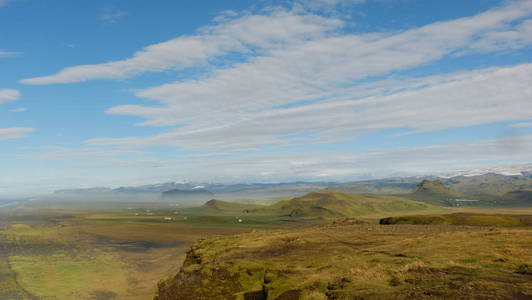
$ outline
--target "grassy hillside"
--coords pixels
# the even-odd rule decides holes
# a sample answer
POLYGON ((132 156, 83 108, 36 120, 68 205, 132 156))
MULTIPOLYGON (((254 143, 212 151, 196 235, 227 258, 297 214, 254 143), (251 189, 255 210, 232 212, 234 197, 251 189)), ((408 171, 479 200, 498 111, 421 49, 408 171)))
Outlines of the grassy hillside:
POLYGON ((411 177, 405 178, 395 178, 372 180, 352 182, 343 183, 327 187, 327 191, 359 194, 370 194, 391 195, 406 194, 411 192, 416 186, 419 183, 420 179, 411 177))
POLYGON ((406 211, 426 210, 432 208, 428 205, 403 198, 388 196, 364 195, 349 194, 334 192, 313 192, 301 197, 296 197, 290 200, 282 201, 267 207, 254 211, 272 211, 279 215, 294 217, 335 217, 358 216, 385 212, 406 211))
POLYGON ((532 216, 528 215, 517 215, 495 214, 456 213, 452 214, 428 215, 416 215, 392 217, 384 218, 380 220, 380 224, 399 224, 422 225, 457 225, 480 226, 510 227, 515 226, 532 226, 532 216))
POLYGON ((254 209, 262 207, 261 205, 248 204, 218 200, 213 199, 206 202, 202 207, 205 211, 219 212, 223 211, 234 212, 242 212, 245 210, 254 209))
POLYGON ((411 193, 404 196, 411 199, 428 203, 435 205, 450 206, 456 206, 456 199, 466 198, 466 197, 457 192, 452 190, 446 186, 439 180, 424 180, 418 184, 415 190, 411 193))
POLYGON ((506 203, 514 205, 532 206, 532 187, 528 187, 530 188, 527 190, 517 190, 509 192, 503 195, 502 200, 497 203, 506 203))
POLYGON ((532 298, 531 261, 532 233, 530 228, 512 229, 492 229, 481 227, 447 226, 370 225, 358 225, 314 227, 295 230, 250 233, 236 236, 203 240, 196 243, 189 250, 183 266, 178 273, 159 283, 157 300, 186 299, 338 299, 526 299, 532 298))
POLYGON ((532 173, 527 173, 522 175, 508 176, 499 174, 489 173, 487 174, 472 176, 458 176, 444 180, 444 184, 448 186, 452 189, 460 193, 470 195, 485 195, 500 196, 513 191, 522 190, 532 190, 532 173))
POLYGON ((528 206, 532 205, 532 173, 526 172, 520 175, 504 175, 492 173, 470 176, 459 176, 443 179, 436 179, 424 180, 422 183, 423 189, 419 189, 419 178, 412 177, 408 178, 393 178, 344 183, 331 186, 326 189, 330 191, 351 193, 399 195, 413 199, 439 205, 452 206, 474 205, 481 206, 528 206), (456 203, 455 198, 480 200, 475 202, 468 202, 456 203))

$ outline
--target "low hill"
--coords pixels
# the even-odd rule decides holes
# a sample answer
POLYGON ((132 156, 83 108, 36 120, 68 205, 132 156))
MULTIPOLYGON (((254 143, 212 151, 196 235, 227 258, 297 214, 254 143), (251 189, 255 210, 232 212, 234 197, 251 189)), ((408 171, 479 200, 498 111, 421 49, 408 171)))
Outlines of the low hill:
POLYGON ((466 198, 459 193, 452 190, 446 186, 439 180, 424 180, 418 184, 415 190, 410 194, 405 196, 412 199, 435 205, 452 206, 456 206, 456 199, 466 198))
POLYGON ((411 192, 419 183, 421 179, 416 177, 406 177, 404 178, 393 178, 372 180, 360 181, 341 183, 327 187, 327 191, 358 194, 369 194, 392 195, 407 194, 411 192))
POLYGON ((490 173, 472 176, 458 176, 447 179, 444 180, 444 184, 454 190, 462 194, 484 196, 482 195, 500 196, 513 191, 532 189, 532 173, 526 172, 520 175, 511 175, 513 176, 490 173))
POLYGON ((510 204, 517 205, 531 206, 532 204, 532 189, 530 190, 518 190, 509 192, 505 194, 504 193, 503 200, 499 202, 508 203, 510 204))
POLYGON ((426 210, 432 208, 428 205, 399 197, 388 196, 366 195, 361 195, 332 192, 313 192, 306 195, 288 200, 282 201, 262 209, 260 211, 273 211, 280 215, 295 217, 343 217, 365 215, 386 212, 426 210))
POLYGON ((192 299, 529 299, 532 291, 530 283, 532 254, 530 247, 532 236, 530 228, 512 229, 501 228, 494 230, 483 227, 445 226, 356 225, 312 227, 275 231, 258 231, 234 236, 213 238, 196 242, 190 249, 180 271, 159 283, 155 300, 192 299))
POLYGON ((213 199, 206 202, 201 208, 203 211, 224 212, 243 212, 249 210, 261 208, 264 206, 258 205, 248 204, 218 200, 213 199))
POLYGON ((331 191, 349 193, 378 194, 398 195, 416 200, 423 201, 439 205, 454 206, 472 205, 489 206, 532 206, 532 172, 521 172, 513 175, 493 173, 487 173, 472 175, 463 175, 446 178, 439 178, 432 176, 421 178, 417 177, 391 178, 343 183, 329 186, 326 190, 331 191), (466 199, 478 201, 463 201, 458 203, 452 199, 466 199), (422 187, 418 192, 419 184, 423 178, 422 187), (435 184, 436 180, 440 183, 435 184))

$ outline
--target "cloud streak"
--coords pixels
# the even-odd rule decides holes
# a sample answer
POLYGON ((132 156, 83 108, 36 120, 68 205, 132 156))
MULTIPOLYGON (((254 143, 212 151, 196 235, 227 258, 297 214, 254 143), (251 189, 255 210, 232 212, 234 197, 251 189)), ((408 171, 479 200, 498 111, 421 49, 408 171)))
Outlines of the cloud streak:
MULTIPOLYGON (((365 79, 415 67, 466 51, 488 51, 485 45, 493 44, 493 34, 500 32, 501 28, 512 27, 510 23, 530 15, 532 11, 532 1, 520 1, 470 17, 433 24, 394 34, 338 35, 322 37, 280 47, 265 54, 251 58, 246 62, 236 64, 233 68, 215 70, 206 78, 176 82, 142 90, 136 93, 137 97, 160 101, 164 106, 125 105, 114 107, 107 111, 111 114, 139 116, 146 119, 141 125, 154 126, 184 125, 189 131, 204 131, 214 127, 233 127, 232 123, 237 123, 256 118, 256 114, 281 106, 304 102, 331 102, 339 98, 351 99, 365 87, 358 82, 365 79), (481 47, 481 41, 487 42, 481 47), (348 90, 345 86, 354 87, 348 90)), ((505 47, 515 48, 515 44, 508 41, 504 43, 497 43, 498 47, 490 49, 497 52, 505 47)), ((525 36, 522 22, 514 26, 519 36, 525 36)), ((520 45, 524 45, 527 39, 520 39, 520 45)))
POLYGON ((504 68, 492 68, 431 78, 413 85, 414 88, 383 96, 373 96, 359 99, 339 100, 283 109, 275 109, 253 114, 219 125, 212 124, 199 128, 190 125, 152 137, 133 138, 109 138, 93 139, 86 142, 91 145, 153 146, 175 146, 191 150, 210 149, 208 150, 250 148, 268 145, 282 146, 301 141, 312 142, 329 142, 348 139, 367 133, 394 128, 403 128, 411 132, 423 132, 485 124, 495 122, 532 119, 532 88, 529 84, 532 80, 532 63, 504 68), (421 89, 418 84, 425 85, 421 89))
POLYGON ((30 128, 0 128, 0 141, 8 140, 13 139, 19 139, 25 137, 29 134, 35 130, 36 129, 30 128))
POLYGON ((268 16, 256 15, 248 15, 223 23, 203 28, 197 35, 179 37, 162 43, 151 45, 134 54, 132 58, 102 64, 77 66, 64 69, 55 74, 47 76, 25 79, 20 82, 35 85, 78 82, 97 79, 118 79, 130 77, 146 72, 158 72, 170 69, 179 70, 208 63, 213 58, 225 55, 232 51, 252 54, 251 49, 262 51, 270 50, 285 44, 295 43, 321 36, 326 32, 339 26, 341 22, 334 19, 327 19, 314 15, 303 16, 290 14, 285 12, 276 12, 268 16))
POLYGON ((266 155, 250 155, 235 157, 196 161, 183 165, 183 177, 198 180, 205 178, 212 178, 216 181, 266 181, 277 182, 285 180, 347 180, 377 178, 392 176, 411 176, 433 174, 447 174, 464 170, 476 168, 483 165, 509 164, 520 161, 532 160, 532 136, 526 135, 444 145, 434 145, 422 147, 408 147, 384 150, 354 151, 307 152, 301 153, 278 153, 266 155))
POLYGON ((128 14, 119 9, 106 8, 104 9, 103 9, 99 16, 100 21, 104 23, 111 24, 117 23, 120 19, 127 15, 128 14))
POLYGON ((0 104, 16 101, 20 98, 21 95, 19 91, 12 89, 0 89, 0 104))

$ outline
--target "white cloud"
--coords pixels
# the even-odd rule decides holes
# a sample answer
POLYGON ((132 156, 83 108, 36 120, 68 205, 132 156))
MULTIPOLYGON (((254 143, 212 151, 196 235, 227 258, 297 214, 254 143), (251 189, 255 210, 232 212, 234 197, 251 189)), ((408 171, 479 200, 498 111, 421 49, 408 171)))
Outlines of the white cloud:
MULTIPOLYGON (((336 77, 349 75, 343 80, 348 80, 415 66, 438 59, 454 51, 465 51, 469 43, 476 41, 473 49, 486 51, 486 46, 482 47, 477 44, 488 43, 503 28, 511 27, 512 23, 532 14, 532 1, 521 0, 474 16, 438 23, 388 36, 372 35, 341 35, 331 30, 339 28, 343 23, 337 19, 326 18, 311 14, 296 14, 284 11, 275 11, 269 15, 245 15, 238 18, 232 18, 216 25, 205 28, 195 35, 178 37, 172 40, 149 46, 134 54, 133 58, 101 64, 75 66, 64 69, 53 75, 26 79, 20 82, 27 84, 44 84, 77 82, 95 79, 117 79, 129 77, 145 72, 158 72, 170 69, 176 70, 202 64, 233 51, 254 55, 257 48, 264 50, 284 48, 288 45, 300 45, 254 61, 253 64, 275 63, 288 64, 281 70, 297 67, 304 62, 309 64, 300 71, 307 72, 320 71, 314 77, 330 74, 334 71, 342 71, 336 77), (329 63, 333 66, 322 71, 329 63), (367 75, 368 69, 374 70, 367 75), (328 32, 333 34, 324 36, 328 32)), ((528 28, 528 23, 522 23, 523 28, 528 28)), ((514 29, 526 33, 525 29, 514 29)))
POLYGON ((55 147, 47 147, 46 151, 38 154, 32 155, 30 157, 35 159, 46 160, 63 160, 76 159, 97 158, 110 157, 115 156, 138 155, 143 154, 143 152, 134 150, 120 149, 106 149, 90 147, 75 148, 55 147))
POLYGON ((136 96, 161 101, 165 106, 150 107, 135 105, 112 107, 108 112, 113 114, 134 115, 149 119, 141 125, 169 125, 195 123, 207 120, 223 124, 230 120, 246 117, 249 112, 255 112, 277 106, 332 97, 343 90, 343 86, 356 84, 357 80, 418 66, 441 58, 456 51, 464 51, 473 40, 479 41, 488 33, 514 20, 532 13, 532 1, 527 1, 496 9, 472 17, 438 23, 392 35, 344 35, 322 38, 283 47, 272 51, 266 55, 255 57, 248 62, 237 64, 232 68, 216 70, 207 78, 177 82, 139 91, 136 96))
POLYGON ((151 45, 136 53, 129 59, 101 64, 76 66, 64 69, 52 75, 21 80, 24 84, 44 84, 77 82, 98 79, 114 79, 125 78, 146 72, 158 72, 170 69, 178 70, 206 63, 213 58, 224 55, 231 51, 239 51, 250 54, 254 53, 250 48, 267 49, 274 49, 283 45, 299 42, 321 36, 326 32, 339 26, 341 22, 334 19, 327 19, 314 15, 294 15, 284 12, 275 12, 268 16, 254 15, 248 15, 219 24, 204 28, 196 35, 179 37, 162 43, 151 45))
MULTIPOLYGON (((84 156, 75 156, 64 163, 52 161, 55 181, 65 183, 62 178, 69 176, 70 170, 86 169, 85 180, 81 180, 83 186, 110 185, 131 185, 174 180, 178 178, 202 182, 278 182, 300 180, 342 181, 401 176, 451 174, 466 170, 481 169, 490 166, 514 164, 528 162, 532 159, 532 135, 525 135, 442 145, 433 145, 418 147, 403 147, 391 149, 354 150, 312 151, 312 148, 296 153, 281 150, 273 153, 234 155, 223 153, 213 153, 213 157, 208 158, 185 155, 181 158, 164 160, 140 156, 122 157, 118 154, 103 155, 96 160, 84 160, 84 156), (106 180, 102 179, 101 174, 106 174, 106 180)), ((41 182, 44 178, 51 177, 48 165, 44 164, 34 172, 43 174, 34 180, 41 182)), ((76 152, 80 149, 69 149, 76 152)), ((30 164, 33 169, 35 164, 30 164)))
POLYGON ((19 91, 12 89, 0 89, 0 104, 6 103, 15 101, 19 99, 21 95, 19 91))
POLYGON ((25 137, 25 136, 34 131, 34 129, 32 128, 0 128, 0 141, 5 140, 13 139, 17 139, 25 137))
POLYGON ((111 24, 116 23, 122 18, 128 14, 119 9, 108 8, 104 8, 100 14, 99 18, 101 22, 111 24))
POLYGON ((496 31, 487 33, 483 38, 473 43, 470 47, 471 50, 482 52, 487 52, 503 50, 511 50, 523 48, 531 44, 532 42, 532 20, 529 19, 522 22, 513 28, 506 30, 496 31))
POLYGON ((5 57, 10 57, 15 56, 19 53, 15 52, 5 51, 0 50, 0 58, 5 57))
POLYGON ((269 181, 276 182, 290 180, 352 180, 357 179, 380 178, 392 176, 409 176, 433 174, 441 174, 497 164, 507 164, 532 160, 532 136, 527 135, 444 145, 434 145, 422 147, 407 147, 395 149, 360 151, 338 151, 320 152, 282 153, 217 158, 217 159, 190 161, 180 164, 182 171, 177 175, 195 180, 201 180, 210 179, 223 182, 232 181, 269 181))
POLYGON ((523 123, 518 123, 509 125, 509 127, 514 128, 523 128, 532 127, 532 122, 521 122, 523 123))
POLYGON ((367 2, 367 0, 305 0, 301 1, 298 1, 298 5, 302 7, 307 8, 312 10, 323 11, 323 10, 328 11, 333 9, 337 7, 338 6, 348 4, 363 4, 367 2))
POLYGON ((24 112, 28 110, 25 108, 14 108, 16 109, 11 109, 10 112, 24 112))
MULTIPOLYGON (((209 68, 208 73, 198 78, 179 81, 138 91, 136 96, 160 102, 158 106, 126 105, 109 108, 108 113, 139 116, 146 120, 140 125, 157 126, 180 126, 154 136, 92 139, 85 142, 91 147, 115 145, 125 147, 173 146, 200 153, 187 155, 187 159, 209 160, 205 168, 192 167, 199 177, 211 178, 207 173, 214 169, 219 175, 282 174, 294 173, 303 176, 348 176, 355 167, 360 174, 380 167, 376 162, 389 160, 408 172, 428 169, 430 156, 441 157, 442 165, 454 158, 444 155, 445 151, 457 153, 468 160, 472 155, 465 146, 478 150, 480 146, 461 144, 453 148, 442 146, 414 149, 421 157, 427 153, 425 166, 421 161, 409 168, 412 158, 394 161, 392 157, 416 156, 407 150, 367 152, 360 156, 344 153, 317 153, 314 161, 301 160, 302 154, 277 153, 271 156, 245 156, 233 159, 229 155, 235 151, 250 152, 265 146, 280 147, 303 143, 307 145, 353 139, 360 135, 387 129, 400 129, 410 133, 503 122, 532 119, 532 63, 509 67, 499 67, 418 78, 390 77, 389 73, 417 67, 457 54, 514 49, 526 46, 530 41, 524 37, 528 29, 527 19, 532 13, 532 1, 513 1, 506 5, 472 16, 433 24, 400 32, 354 35, 341 32, 343 23, 338 20, 277 10, 266 16, 253 15, 237 16, 227 12, 218 24, 202 29, 195 35, 181 37, 145 48, 129 59, 102 64, 70 67, 52 75, 22 80, 28 84, 42 84, 76 82, 101 78, 114 79, 170 69, 177 70, 208 63, 234 51, 244 54, 244 60, 222 68, 209 68), (501 32, 517 32, 518 37, 501 39, 501 32), (388 74, 388 79, 376 81, 370 78, 388 74), (364 165, 365 160, 374 164, 364 165), (348 164, 354 160, 358 165, 348 164)), ((482 153, 483 160, 505 159, 502 151, 490 157, 490 153, 482 153)), ((519 158, 528 158, 527 154, 520 154, 519 158)))
POLYGON ((360 99, 348 100, 342 99, 292 108, 268 110, 258 113, 248 114, 230 121, 220 122, 214 118, 209 119, 214 112, 207 110, 203 116, 207 121, 197 121, 190 125, 152 137, 130 138, 106 138, 89 140, 88 144, 97 145, 147 146, 167 145, 176 146, 191 150, 256 148, 267 145, 281 146, 303 141, 320 142, 354 138, 358 135, 380 130, 394 128, 404 128, 414 132, 421 132, 515 120, 532 119, 532 85, 532 63, 506 68, 495 68, 427 78, 427 80, 409 82, 410 88, 384 96, 377 95, 360 99))
POLYGON ((1 8, 7 5, 12 2, 14 2, 14 0, 0 0, 0 8, 1 8))

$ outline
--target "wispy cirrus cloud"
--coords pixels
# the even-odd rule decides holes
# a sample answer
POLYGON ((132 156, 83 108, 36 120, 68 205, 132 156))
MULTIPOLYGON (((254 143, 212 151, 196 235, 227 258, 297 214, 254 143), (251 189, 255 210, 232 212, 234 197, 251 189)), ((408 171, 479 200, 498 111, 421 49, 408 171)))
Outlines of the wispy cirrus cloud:
MULTIPOLYGON (((16 128, 0 128, 0 141, 6 140, 23 138, 36 129, 32 128, 14 127, 16 128)), ((11 89, 0 89, 0 104, 16 101, 20 98, 21 95, 19 91, 11 89)))
MULTIPOLYGON (((336 178, 358 174, 367 174, 372 169, 382 169, 383 174, 397 172, 413 173, 466 161, 487 162, 509 159, 530 159, 525 150, 514 156, 508 149, 499 151, 506 142, 517 147, 522 142, 521 138, 492 140, 485 142, 366 152, 356 155, 347 152, 305 153, 306 160, 301 159, 301 154, 281 153, 292 146, 352 140, 361 135, 391 129, 407 134, 502 122, 532 120, 532 64, 518 64, 420 77, 390 75, 463 55, 482 53, 502 53, 530 46, 529 29, 532 12, 532 1, 509 1, 504 5, 478 14, 401 31, 356 34, 344 32, 344 22, 336 18, 279 9, 262 14, 246 14, 226 13, 216 24, 202 29, 196 33, 146 47, 129 58, 101 64, 73 66, 47 76, 24 79, 25 84, 45 84, 79 82, 97 79, 120 79, 139 75, 146 72, 177 71, 196 66, 211 64, 202 75, 136 91, 137 98, 157 101, 157 105, 122 105, 109 108, 107 114, 138 116, 143 118, 142 126, 173 126, 153 136, 107 137, 87 140, 86 144, 93 148, 115 146, 127 149, 138 147, 169 146, 196 152, 183 157, 200 164, 190 165, 190 173, 205 178, 259 174, 280 180, 277 176, 326 177, 336 178), (266 148, 276 150, 275 155, 265 156, 244 154, 266 148), (227 58, 228 53, 237 53, 239 58, 218 68, 216 63, 227 58), (475 158, 469 149, 483 150, 492 149, 475 158), (385 168, 388 161, 394 163, 395 167, 385 168), (231 156, 239 150, 239 158, 231 156)), ((523 145, 530 146, 530 137, 525 137, 523 145)))
POLYGON ((14 0, 0 0, 0 8, 1 8, 9 4, 10 3, 16 1, 14 0))
POLYGON ((70 67, 52 75, 22 80, 28 84, 67 83, 101 78, 116 79, 148 72, 157 72, 171 68, 176 70, 207 62, 231 51, 254 54, 228 68, 211 68, 207 76, 170 83, 138 91, 137 97, 160 101, 160 106, 124 105, 110 108, 106 113, 139 116, 145 119, 141 126, 181 126, 177 129, 149 137, 101 138, 88 140, 91 145, 157 146, 170 145, 192 150, 233 149, 256 149, 266 145, 289 145, 295 141, 328 141, 332 135, 337 139, 384 129, 401 128, 418 132, 528 118, 529 95, 530 64, 510 68, 488 69, 415 79, 386 80, 361 83, 365 79, 417 67, 458 53, 481 51, 497 51, 517 48, 510 40, 495 42, 494 37, 501 32, 514 31, 521 46, 527 44, 527 20, 532 14, 532 1, 514 1, 507 4, 473 16, 432 24, 400 32, 356 35, 341 33, 342 21, 310 14, 295 14, 289 11, 277 10, 265 15, 227 16, 221 23, 200 30, 197 35, 183 37, 147 47, 129 59, 102 64, 70 67), (496 43, 498 47, 479 46, 483 41, 485 45, 496 43), (496 85, 497 92, 489 92, 496 85))
POLYGON ((532 127, 532 122, 520 122, 522 123, 517 123, 509 125, 509 127, 514 128, 525 128, 532 127))
POLYGON ((0 50, 0 58, 7 57, 12 57, 18 55, 18 53, 17 52, 7 51, 0 50))
POLYGON ((432 174, 447 174, 458 171, 472 169, 484 165, 510 164, 521 161, 526 161, 532 159, 532 136, 526 135, 443 145, 433 145, 421 147, 405 147, 394 149, 358 151, 307 151, 303 153, 296 153, 284 152, 272 154, 254 154, 243 156, 214 159, 194 163, 189 165, 183 164, 183 177, 193 179, 214 178, 221 182, 228 181, 269 181, 274 182, 297 179, 304 180, 352 180, 357 179, 380 178, 391 176, 414 176, 432 174))
MULTIPOLYGON (((157 146, 175 146, 190 150, 211 149, 237 149, 245 147, 258 147, 268 145, 287 145, 294 142, 289 136, 300 136, 304 134, 306 142, 340 140, 375 131, 394 128, 403 128, 413 132, 422 132, 515 120, 532 119, 532 88, 529 83, 532 79, 532 64, 524 64, 519 66, 504 68, 492 68, 443 76, 410 82, 412 88, 408 90, 408 84, 403 86, 404 90, 384 96, 375 95, 358 99, 341 99, 349 95, 349 90, 330 101, 283 109, 272 109, 225 121, 222 125, 194 122, 187 126, 152 137, 110 138, 92 139, 87 142, 92 145, 157 146)), ((295 138, 297 142, 302 138, 295 138)))
POLYGON ((226 54, 232 51, 237 51, 252 54, 250 47, 265 50, 278 48, 287 44, 294 44, 307 39, 313 39, 337 27, 342 23, 338 20, 322 18, 316 15, 295 15, 285 12, 276 12, 269 16, 255 15, 247 15, 219 24, 203 28, 197 35, 179 37, 162 43, 151 45, 134 54, 131 58, 102 64, 77 66, 66 68, 53 75, 25 79, 20 82, 27 84, 45 84, 78 82, 96 79, 117 79, 130 77, 146 72, 158 72, 170 69, 178 70, 209 62, 209 60, 226 54))
POLYGON ((0 141, 13 139, 17 139, 25 137, 30 133, 36 130, 33 128, 22 128, 18 127, 16 128, 0 128, 0 141))
POLYGON ((57 160, 80 159, 101 158, 105 157, 122 156, 130 155, 134 156, 138 155, 143 154, 143 152, 134 150, 120 149, 106 149, 90 147, 75 148, 57 147, 45 147, 45 151, 38 154, 32 155, 28 157, 36 159, 57 160))
MULTIPOLYGON (((299 153, 284 151, 272 153, 249 153, 245 155, 230 155, 219 153, 207 160, 197 157, 188 157, 179 160, 165 161, 166 168, 161 169, 157 176, 175 177, 201 181, 207 178, 217 182, 274 182, 296 180, 348 180, 378 178, 393 176, 409 176, 446 174, 486 166, 505 165, 532 159, 532 135, 524 135, 440 145, 431 145, 419 147, 401 147, 393 149, 376 149, 360 151, 335 150, 329 151, 306 151, 299 153), (175 171, 177 165, 179 170, 175 171)), ((144 168, 144 164, 137 164, 137 168, 144 168)))
POLYGON ((18 90, 10 89, 0 89, 0 104, 10 102, 16 101, 20 98, 21 94, 18 90))
POLYGON ((109 24, 117 23, 118 21, 127 15, 127 13, 121 9, 105 7, 101 12, 98 17, 101 22, 109 24))

